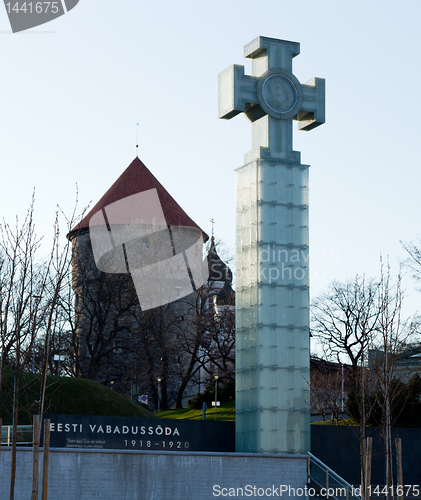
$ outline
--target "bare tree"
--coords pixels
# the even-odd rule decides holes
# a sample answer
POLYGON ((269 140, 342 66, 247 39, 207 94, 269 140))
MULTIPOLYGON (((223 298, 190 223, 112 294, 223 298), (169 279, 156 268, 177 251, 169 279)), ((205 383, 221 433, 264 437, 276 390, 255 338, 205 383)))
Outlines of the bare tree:
MULTIPOLYGON (((208 306, 209 300, 222 289, 209 284, 184 297, 153 309, 142 311, 132 278, 129 274, 107 273, 99 270, 93 256, 89 233, 85 229, 78 232, 74 230, 69 235, 73 243, 73 253, 72 257, 74 302, 69 287, 61 302, 65 311, 67 329, 65 337, 70 345, 70 358, 74 360, 74 375, 90 378, 111 386, 124 394, 134 396, 135 390, 149 392, 157 407, 159 397, 162 409, 175 402, 180 408, 186 388, 194 384, 197 373, 203 367, 207 369, 210 361, 223 372, 233 371, 234 325, 234 312, 222 314, 222 308, 217 316, 208 306)), ((146 251, 150 258, 162 259, 163 235, 159 234, 152 239, 140 240, 137 258, 142 269, 141 254, 146 251)), ((152 274, 146 281, 149 288, 156 285, 158 291, 166 280, 152 274)), ((130 257, 135 257, 131 248, 130 257)))
POLYGON ((36 236, 33 217, 34 209, 34 196, 25 218, 21 227, 17 219, 14 228, 4 222, 1 226, 1 234, 0 247, 4 259, 2 269, 3 274, 1 294, 0 329, 2 348, 2 362, 1 371, 3 371, 5 360, 13 371, 14 377, 12 416, 13 436, 11 462, 10 491, 10 499, 13 500, 16 474, 16 456, 17 430, 19 414, 19 396, 21 375, 31 355, 35 339, 38 333, 40 315, 41 313, 40 300, 46 284, 48 265, 37 265, 35 258, 40 245, 40 239, 36 236))
POLYGON ((182 299, 142 313, 139 308, 132 308, 132 343, 131 352, 135 354, 136 378, 141 383, 146 384, 157 408, 159 397, 161 409, 165 409, 174 402, 181 402, 183 392, 195 369, 195 355, 197 340, 192 325, 192 318, 194 313, 195 293, 182 299), (160 379, 159 386, 156 382, 160 379), (180 394, 181 399, 177 399, 180 394))
POLYGON ((181 326, 177 336, 179 349, 177 354, 178 374, 180 383, 177 389, 176 402, 176 408, 183 408, 182 402, 184 393, 188 385, 200 370, 204 363, 206 358, 203 348, 205 335, 207 330, 209 312, 206 306, 209 295, 209 287, 205 286, 194 296, 193 308, 190 313, 188 322, 181 326))
POLYGON ((368 368, 368 353, 381 327, 380 321, 384 305, 381 290, 381 283, 356 276, 353 282, 343 283, 333 282, 328 292, 317 299, 312 305, 311 331, 313 336, 321 342, 328 357, 342 361, 346 358, 351 363, 352 373, 353 417, 360 422, 358 430, 360 445, 361 476, 362 494, 365 499, 366 493, 366 426, 372 415, 375 405, 373 398, 376 382, 368 368))
POLYGON ((311 306, 311 335, 321 343, 328 358, 340 361, 349 361, 352 367, 355 383, 358 384, 359 376, 359 366, 364 363, 364 358, 367 348, 377 331, 380 313, 379 284, 372 280, 367 281, 357 275, 353 282, 342 283, 333 281, 327 292, 314 300, 311 306))
POLYGON ((324 360, 312 356, 310 362, 310 390, 311 400, 310 402, 312 411, 321 414, 323 422, 328 416, 339 424, 345 409, 345 395, 352 383, 352 374, 349 365, 344 365, 340 363, 334 363, 324 360))
POLYGON ((46 259, 40 259, 41 239, 35 234, 34 209, 35 198, 34 195, 22 225, 17 218, 14 228, 6 222, 0 225, 0 334, 1 348, 0 385, 3 377, 3 372, 6 365, 12 370, 14 380, 12 414, 13 435, 11 461, 10 499, 14 499, 14 491, 16 476, 16 457, 17 429, 19 418, 19 397, 23 373, 33 357, 35 343, 38 338, 43 338, 44 363, 41 372, 41 389, 38 413, 42 415, 44 410, 49 342, 57 301, 64 277, 68 271, 69 263, 68 253, 69 249, 66 243, 61 248, 60 241, 59 217, 57 212, 53 227, 54 231, 50 254, 46 259))
POLYGON ((210 381, 216 371, 223 379, 234 379, 235 351, 235 314, 234 307, 215 302, 217 297, 221 298, 221 289, 211 282, 207 282, 198 292, 195 298, 195 308, 189 320, 191 326, 187 325, 182 328, 178 337, 179 341, 178 346, 181 352, 179 352, 180 384, 177 393, 176 407, 181 409, 183 394, 188 384, 192 382, 198 384, 202 381, 196 376, 207 372, 210 381))
POLYGON ((118 362, 113 355, 123 335, 129 333, 128 315, 136 302, 135 296, 127 293, 130 276, 120 275, 111 279, 100 271, 96 271, 96 279, 83 288, 82 294, 77 297, 76 311, 77 321, 83 320, 84 336, 80 336, 77 329, 73 338, 73 352, 75 356, 76 372, 78 376, 95 380, 101 371, 102 381, 106 386, 116 379, 111 368, 113 364, 118 362))
POLYGON ((399 414, 406 389, 405 385, 397 380, 396 362, 409 339, 419 326, 419 318, 415 316, 406 320, 402 320, 401 313, 403 297, 400 271, 393 285, 389 265, 385 271, 382 262, 380 280, 378 284, 371 281, 368 285, 357 278, 353 285, 334 285, 331 291, 316 302, 316 308, 313 312, 313 334, 322 340, 326 351, 333 357, 347 356, 352 362, 353 370, 353 395, 348 401, 348 411, 359 423, 362 496, 366 498, 366 442, 365 429, 368 423, 374 421, 378 415, 382 430, 386 460, 385 467, 385 482, 390 496, 392 481, 392 451, 391 428, 399 414))
POLYGON ((203 369, 209 374, 210 381, 215 371, 224 379, 235 379, 235 311, 233 307, 227 306, 225 307, 218 307, 209 318, 208 324, 203 345, 204 357, 203 369))
POLYGON ((386 457, 385 470, 385 483, 387 487, 387 498, 390 498, 393 477, 391 428, 399 415, 397 411, 397 405, 401 403, 402 393, 406 391, 406 385, 397 381, 397 367, 396 362, 399 355, 404 349, 408 340, 419 328, 419 319, 417 315, 404 320, 401 316, 403 296, 401 285, 402 278, 401 271, 397 274, 396 283, 392 283, 389 263, 385 269, 382 261, 381 268, 381 284, 380 288, 381 308, 379 319, 379 335, 373 351, 376 355, 372 358, 372 366, 377 384, 377 402, 381 409, 381 419, 382 433, 386 457))
POLYGON ((127 274, 111 274, 99 271, 89 249, 89 240, 80 238, 73 248, 73 282, 74 298, 68 287, 66 297, 62 298, 61 305, 67 318, 67 338, 70 343, 68 354, 74 365, 74 375, 99 381, 127 395, 134 396, 134 388, 149 391, 157 407, 159 396, 162 410, 167 407, 170 400, 174 400, 179 385, 183 383, 186 367, 189 363, 185 349, 186 339, 192 339, 191 330, 191 319, 194 308, 194 294, 150 310, 142 311, 131 276, 127 274), (158 377, 160 381, 160 396, 158 392, 158 377))
POLYGON ((421 250, 420 246, 421 244, 421 240, 418 236, 418 243, 410 242, 405 242, 401 241, 401 243, 408 255, 408 257, 404 264, 412 273, 412 275, 415 281, 420 282, 421 280, 421 250))

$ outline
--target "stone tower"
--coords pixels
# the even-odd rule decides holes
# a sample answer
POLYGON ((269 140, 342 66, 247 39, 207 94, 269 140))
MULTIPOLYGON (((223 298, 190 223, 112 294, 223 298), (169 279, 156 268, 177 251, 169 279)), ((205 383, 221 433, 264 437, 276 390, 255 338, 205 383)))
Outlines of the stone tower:
MULTIPOLYGON (((164 245, 161 233, 159 241, 160 250, 153 257, 159 262, 180 254, 182 262, 187 261, 185 254, 191 246, 208 237, 184 211, 141 161, 137 157, 85 217, 67 236, 72 242, 73 287, 75 295, 75 323, 74 346, 77 375, 96 380, 109 385, 126 395, 137 393, 142 390, 156 397, 156 376, 162 377, 162 389, 169 392, 174 390, 171 385, 171 355, 162 354, 166 346, 156 355, 157 344, 152 344, 152 340, 146 345, 152 334, 145 331, 143 321, 145 313, 140 306, 139 289, 135 286, 132 268, 127 265, 129 261, 153 247, 156 242, 153 233, 139 238, 125 247, 123 266, 112 273, 100 271, 92 248, 91 233, 94 221, 99 219, 98 214, 107 217, 111 212, 109 207, 118 207, 118 203, 140 193, 156 193, 166 224, 164 245), (146 350, 149 346, 156 353, 147 358, 146 350), (143 345, 139 340, 143 334, 143 345)), ((195 294, 194 272, 187 266, 184 271, 184 283, 186 275, 190 288, 190 294, 156 308, 162 316, 159 321, 180 325, 191 313, 191 303, 195 294)), ((126 217, 132 217, 131 213, 119 213, 117 223, 107 220, 106 233, 114 236, 127 229, 126 217)), ((115 257, 122 250, 115 245, 114 251, 108 252, 107 260, 115 257)), ((172 333, 169 326, 164 335, 167 340, 172 333)), ((149 276, 145 286, 149 286, 155 277, 149 276)), ((153 317, 152 311, 147 311, 149 320, 153 317)), ((178 293, 177 285, 171 297, 178 293)))

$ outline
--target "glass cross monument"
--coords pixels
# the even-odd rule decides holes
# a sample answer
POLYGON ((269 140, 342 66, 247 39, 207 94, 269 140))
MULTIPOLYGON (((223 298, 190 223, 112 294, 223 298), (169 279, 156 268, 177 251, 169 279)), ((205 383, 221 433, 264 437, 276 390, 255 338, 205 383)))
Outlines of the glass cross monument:
POLYGON ((241 452, 278 453, 305 453, 310 450, 309 331, 309 268, 308 165, 301 164, 300 153, 292 149, 292 121, 297 120, 299 130, 310 130, 325 122, 325 83, 323 79, 315 78, 302 85, 292 73, 292 59, 301 52, 299 43, 263 37, 259 37, 244 47, 244 56, 251 59, 252 75, 246 75, 243 66, 233 65, 218 75, 219 118, 229 119, 243 112, 252 124, 252 149, 244 156, 244 165, 236 170, 236 451, 241 452))

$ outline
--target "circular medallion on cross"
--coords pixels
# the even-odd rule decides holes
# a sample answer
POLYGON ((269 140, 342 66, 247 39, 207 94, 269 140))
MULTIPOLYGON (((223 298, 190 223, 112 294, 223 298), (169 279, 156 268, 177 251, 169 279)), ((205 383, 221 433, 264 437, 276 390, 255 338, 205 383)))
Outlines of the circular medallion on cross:
POLYGON ((298 97, 296 88, 291 80, 283 75, 275 74, 268 77, 264 82, 262 88, 262 95, 265 102, 272 110, 278 113, 287 113, 295 107, 298 97))
POLYGON ((303 93, 301 84, 291 72, 280 68, 275 68, 267 71, 260 77, 257 83, 257 98, 261 108, 264 112, 275 118, 285 120, 294 118, 300 109, 303 99, 303 93))

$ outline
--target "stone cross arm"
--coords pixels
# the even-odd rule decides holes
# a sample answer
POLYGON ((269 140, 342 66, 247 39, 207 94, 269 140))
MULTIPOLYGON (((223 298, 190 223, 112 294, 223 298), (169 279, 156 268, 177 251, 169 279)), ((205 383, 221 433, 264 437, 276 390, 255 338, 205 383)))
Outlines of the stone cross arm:
POLYGON ((253 106, 259 104, 257 97, 257 83, 260 78, 251 76, 245 75, 244 66, 238 65, 232 65, 218 75, 218 118, 230 119, 240 113, 248 111, 253 106))
POLYGON ((251 123, 268 114, 276 119, 287 120, 293 119, 299 122, 297 127, 301 130, 310 130, 325 122, 325 80, 320 78, 314 78, 305 84, 301 84, 291 71, 292 65, 292 58, 299 54, 299 43, 259 37, 245 47, 245 56, 252 59, 252 76, 245 75, 244 66, 234 64, 218 75, 218 117, 224 119, 230 119, 240 113, 244 112, 251 123))
POLYGON ((294 119, 298 121, 298 129, 308 131, 316 127, 325 123, 325 80, 321 78, 316 77, 301 85, 303 92, 303 101, 301 105, 301 108, 294 119))

